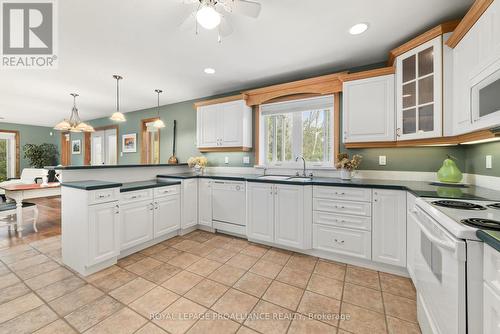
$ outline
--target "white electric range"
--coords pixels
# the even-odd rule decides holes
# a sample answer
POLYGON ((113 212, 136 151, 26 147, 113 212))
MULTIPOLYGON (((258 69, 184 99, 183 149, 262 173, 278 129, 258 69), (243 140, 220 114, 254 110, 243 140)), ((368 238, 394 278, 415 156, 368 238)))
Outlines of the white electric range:
POLYGON ((482 314, 482 286, 483 244, 476 235, 478 228, 500 230, 500 204, 496 202, 477 200, 461 200, 426 198, 417 198, 413 207, 409 207, 408 224, 409 236, 414 236, 408 242, 408 270, 417 290, 417 309, 418 319, 423 333, 442 334, 470 334, 483 333, 482 314))

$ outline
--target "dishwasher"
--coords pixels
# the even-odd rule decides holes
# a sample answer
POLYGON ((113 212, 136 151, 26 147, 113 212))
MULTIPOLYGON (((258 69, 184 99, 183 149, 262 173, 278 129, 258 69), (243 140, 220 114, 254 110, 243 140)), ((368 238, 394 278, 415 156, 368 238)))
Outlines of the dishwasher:
POLYGON ((246 235, 246 191, 245 182, 239 181, 214 180, 212 186, 213 229, 214 228, 218 230, 241 235, 246 235))

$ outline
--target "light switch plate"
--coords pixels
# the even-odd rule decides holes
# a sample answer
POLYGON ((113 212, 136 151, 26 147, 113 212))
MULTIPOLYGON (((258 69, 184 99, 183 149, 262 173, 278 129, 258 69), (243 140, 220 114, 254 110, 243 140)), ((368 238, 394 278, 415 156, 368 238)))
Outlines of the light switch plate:
POLYGON ((226 156, 224 160, 225 164, 229 164, 229 157, 226 156))
POLYGON ((488 169, 492 169, 492 155, 487 155, 486 158, 486 168, 488 169))
POLYGON ((243 163, 245 164, 249 164, 250 162, 250 158, 248 156, 244 156, 243 159, 243 163))
POLYGON ((379 156, 379 165, 384 166, 387 164, 387 160, 386 156, 379 156))

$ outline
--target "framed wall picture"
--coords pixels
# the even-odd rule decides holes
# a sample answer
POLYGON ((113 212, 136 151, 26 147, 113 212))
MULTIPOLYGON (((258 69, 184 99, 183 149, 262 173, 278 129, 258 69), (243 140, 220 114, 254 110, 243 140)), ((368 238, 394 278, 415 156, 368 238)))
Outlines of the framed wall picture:
POLYGON ((122 135, 122 152, 125 153, 132 153, 136 152, 137 148, 137 137, 136 133, 131 133, 133 134, 128 134, 122 135))
POLYGON ((79 139, 77 140, 72 140, 71 150, 72 154, 81 154, 81 140, 79 139))

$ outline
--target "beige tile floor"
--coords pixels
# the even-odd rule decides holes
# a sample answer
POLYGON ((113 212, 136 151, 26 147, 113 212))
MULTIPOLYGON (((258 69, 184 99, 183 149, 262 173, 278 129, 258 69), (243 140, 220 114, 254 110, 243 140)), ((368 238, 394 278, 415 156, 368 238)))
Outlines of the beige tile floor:
POLYGON ((173 334, 190 333, 265 333, 398 333, 420 333, 416 318, 415 290, 410 279, 253 244, 241 239, 199 231, 195 231, 187 235, 169 240, 122 259, 114 266, 85 278, 79 276, 61 264, 60 236, 53 237, 0 249, 0 333, 122 333, 169 333, 173 334))

